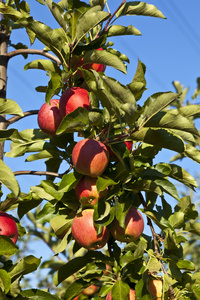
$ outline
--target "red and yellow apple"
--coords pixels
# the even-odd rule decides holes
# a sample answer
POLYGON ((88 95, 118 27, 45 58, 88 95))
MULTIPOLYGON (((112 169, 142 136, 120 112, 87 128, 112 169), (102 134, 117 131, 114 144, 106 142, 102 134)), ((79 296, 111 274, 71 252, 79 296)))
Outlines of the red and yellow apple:
POLYGON ((51 101, 50 99, 50 104, 44 103, 41 107, 38 114, 37 121, 38 119, 38 124, 41 130, 45 133, 49 135, 54 136, 61 122, 63 117, 61 114, 59 107, 59 99, 52 99, 51 101))
MULTIPOLYGON (((136 299, 135 296, 135 290, 131 289, 130 290, 128 297, 127 295, 127 300, 135 300, 136 299)), ((111 296, 111 290, 106 297, 106 300, 112 300, 113 298, 111 296)))
POLYGON ((128 211, 125 218, 125 228, 122 228, 119 224, 118 220, 116 219, 115 218, 111 224, 110 229, 111 233, 115 240, 117 240, 121 242, 125 242, 127 243, 132 242, 139 238, 142 233, 144 229, 144 221, 142 216, 140 212, 136 209, 132 207, 128 210, 128 211))
POLYGON ((147 282, 147 289, 153 300, 160 300, 162 299, 163 289, 163 280, 161 279, 155 279, 151 277, 148 277, 147 282))
POLYGON ((98 286, 97 286, 93 284, 91 285, 85 289, 84 289, 82 293, 85 295, 91 296, 92 295, 98 290, 98 286))
POLYGON ((96 202, 100 199, 105 197, 107 193, 107 189, 106 189, 103 191, 98 192, 97 190, 96 181, 97 183, 97 178, 95 177, 85 176, 84 175, 75 187, 75 192, 76 196, 81 203, 82 205, 82 207, 90 206, 94 206, 96 202))
POLYGON ((90 250, 100 249, 100 248, 104 247, 109 237, 109 232, 107 228, 103 226, 102 232, 98 234, 95 226, 93 220, 93 214, 94 210, 92 209, 85 209, 80 213, 76 215, 72 222, 72 233, 73 237, 78 244, 83 247, 90 250))
POLYGON ((18 237, 18 229, 16 223, 12 217, 12 216, 6 213, 7 212, 0 211, 0 235, 8 236, 13 242, 14 243, 16 244, 18 237))
POLYGON ((60 105, 59 103, 60 111, 63 117, 72 112, 79 107, 83 107, 87 109, 89 108, 90 102, 89 98, 89 94, 87 90, 80 87, 72 87, 74 88, 69 88, 65 90, 60 99, 60 105))
MULTIPOLYGON (((95 63, 88 63, 84 64, 83 60, 85 59, 83 58, 81 58, 81 59, 78 63, 76 67, 78 68, 81 67, 86 70, 88 70, 92 69, 98 72, 104 72, 106 68, 106 66, 101 64, 95 63)), ((83 78, 83 76, 81 70, 77 70, 77 72, 79 75, 79 76, 83 78)), ((98 51, 103 51, 103 48, 99 48, 99 49, 96 50, 98 51)))
POLYGON ((95 177, 99 176, 103 173, 107 166, 109 159, 109 153, 105 145, 102 143, 96 140, 92 139, 83 139, 77 143, 73 149, 72 154, 72 160, 76 171, 84 175, 87 175, 91 177, 95 177))

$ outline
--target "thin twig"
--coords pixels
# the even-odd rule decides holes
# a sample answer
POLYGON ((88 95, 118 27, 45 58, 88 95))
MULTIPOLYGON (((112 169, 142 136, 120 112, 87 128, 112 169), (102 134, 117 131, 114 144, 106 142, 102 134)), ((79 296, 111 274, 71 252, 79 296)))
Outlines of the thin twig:
POLYGON ((60 178, 62 178, 63 174, 55 173, 56 172, 42 171, 35 171, 27 170, 23 170, 21 171, 17 171, 13 172, 15 176, 22 175, 40 175, 40 176, 44 175, 48 176, 52 176, 60 178))
POLYGON ((15 56, 19 55, 28 54, 32 54, 41 55, 46 57, 56 62, 57 65, 60 66, 62 64, 60 60, 54 55, 46 51, 38 49, 19 49, 12 51, 8 53, 6 54, 8 55, 6 55, 8 59, 9 59, 15 56))

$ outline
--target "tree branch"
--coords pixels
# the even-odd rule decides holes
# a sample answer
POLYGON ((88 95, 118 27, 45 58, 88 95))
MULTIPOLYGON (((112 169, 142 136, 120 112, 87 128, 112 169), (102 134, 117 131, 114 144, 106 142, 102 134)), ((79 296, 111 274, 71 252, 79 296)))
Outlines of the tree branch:
POLYGON ((29 110, 31 111, 24 112, 24 116, 17 116, 11 117, 11 118, 7 120, 7 127, 11 124, 12 124, 25 117, 32 115, 38 114, 39 110, 29 110))
POLYGON ((6 55, 8 59, 9 59, 15 56, 25 54, 32 54, 41 55, 46 57, 56 62, 56 63, 59 67, 61 65, 61 61, 54 55, 50 53, 43 50, 37 49, 19 49, 12 51, 8 53, 6 54, 8 55, 6 55))
POLYGON ((55 173, 56 172, 40 171, 35 171, 25 170, 23 171, 17 171, 13 172, 15 176, 22 175, 38 175, 42 176, 43 175, 50 176, 59 177, 57 178, 62 178, 63 174, 55 173))

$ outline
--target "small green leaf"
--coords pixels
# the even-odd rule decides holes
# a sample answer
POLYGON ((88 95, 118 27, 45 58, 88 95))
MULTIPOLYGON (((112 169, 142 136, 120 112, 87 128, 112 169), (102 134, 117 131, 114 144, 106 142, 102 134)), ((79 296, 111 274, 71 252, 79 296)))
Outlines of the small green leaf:
POLYGON ((20 295, 24 298, 23 299, 42 300, 59 300, 59 298, 55 295, 53 295, 48 292, 40 290, 34 289, 26 289, 28 290, 21 291, 20 295))
POLYGON ((33 69, 38 69, 46 71, 55 72, 59 74, 61 74, 61 72, 60 68, 57 66, 58 65, 50 60, 44 59, 37 59, 39 60, 35 60, 29 63, 24 66, 24 70, 33 69))
POLYGON ((18 196, 20 192, 19 186, 17 181, 11 169, 1 160, 0 161, 0 171, 1 169, 0 176, 0 182, 13 192, 15 196, 18 196))
POLYGON ((126 300, 128 296, 130 289, 129 285, 123 282, 122 280, 118 280, 114 285, 111 292, 111 296, 113 300, 126 300))
POLYGON ((23 117, 24 115, 22 110, 18 104, 13 100, 9 99, 0 98, 0 114, 6 114, 17 115, 23 117))
POLYGON ((56 72, 49 72, 49 74, 50 80, 49 80, 47 88, 45 97, 45 101, 46 103, 50 103, 51 98, 59 92, 63 85, 60 74, 56 72))
POLYGON ((179 260, 177 263, 178 268, 181 269, 193 271, 195 270, 195 266, 193 262, 189 261, 190 260, 182 259, 184 260, 179 260))
POLYGON ((82 130, 88 125, 89 125, 88 112, 87 108, 79 107, 64 117, 56 133, 56 134, 60 134, 66 132, 72 132, 82 130))
POLYGON ((130 35, 141 35, 141 33, 138 29, 131 25, 127 26, 127 27, 120 25, 114 25, 110 26, 107 32, 109 38, 111 36, 130 35))
POLYGON ((176 212, 170 216, 168 220, 173 227, 176 228, 182 228, 185 223, 184 213, 179 211, 180 212, 176 212))
POLYGON ((0 255, 8 256, 12 256, 13 255, 17 252, 18 248, 12 241, 9 237, 1 235, 0 238, 0 255))
POLYGON ((0 289, 7 294, 10 288, 11 283, 11 279, 7 272, 3 269, 0 269, 0 289))

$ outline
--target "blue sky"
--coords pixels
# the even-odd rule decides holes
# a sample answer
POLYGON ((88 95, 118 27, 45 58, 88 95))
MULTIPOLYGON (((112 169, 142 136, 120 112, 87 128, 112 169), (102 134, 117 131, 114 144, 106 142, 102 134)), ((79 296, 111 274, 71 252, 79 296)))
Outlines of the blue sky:
MULTIPOLYGON (((160 1, 152 0, 147 3, 156 5, 163 13, 167 19, 162 19, 147 17, 130 16, 121 18, 118 22, 123 25, 127 25, 131 24, 141 31, 142 36, 132 36, 112 38, 111 40, 115 43, 113 47, 128 56, 130 60, 130 64, 128 65, 127 76, 107 66, 106 75, 113 77, 125 84, 130 83, 134 75, 137 65, 138 58, 145 64, 147 69, 146 74, 147 86, 148 90, 144 93, 142 101, 146 100, 151 94, 158 92, 174 91, 172 81, 180 81, 182 85, 190 87, 187 98, 191 102, 191 97, 196 87, 196 79, 200 74, 200 19, 199 14, 200 8, 200 4, 199 0, 187 1, 189 0, 164 0, 160 1)), ((8 71, 8 76, 7 97, 18 102, 23 111, 34 109, 39 109, 44 102, 44 94, 35 92, 35 87, 47 84, 48 78, 44 71, 31 70, 23 71, 24 65, 29 62, 40 57, 30 55, 25 61, 23 57, 15 57, 9 62, 8 71)), ((25 156, 16 159, 6 158, 5 162, 10 166, 13 171, 20 170, 45 170, 45 165, 40 161, 29 163, 25 162, 25 156)), ((57 26, 54 22, 48 9, 32 0, 28 0, 31 10, 31 14, 37 19, 53 27, 57 26)), ((31 176, 17 176, 22 190, 28 192, 30 186, 38 184, 43 177, 31 176)), ((17 128, 20 130, 27 128, 37 128, 37 116, 31 116, 16 123, 17 128)), ((11 37, 12 43, 22 42, 30 46, 30 43, 24 30, 19 30, 12 33, 11 37)), ((199 165, 188 160, 184 160, 182 166, 187 170, 193 174, 198 171, 199 165)), ((157 156, 160 161, 168 162, 173 153, 166 151, 157 156)), ((108 4, 112 13, 118 7, 121 1, 108 0, 108 4)), ((31 48, 42 48, 41 44, 37 42, 31 48)), ((9 151, 8 142, 5 149, 9 151)), ((196 103, 200 102, 198 97, 196 103)))

